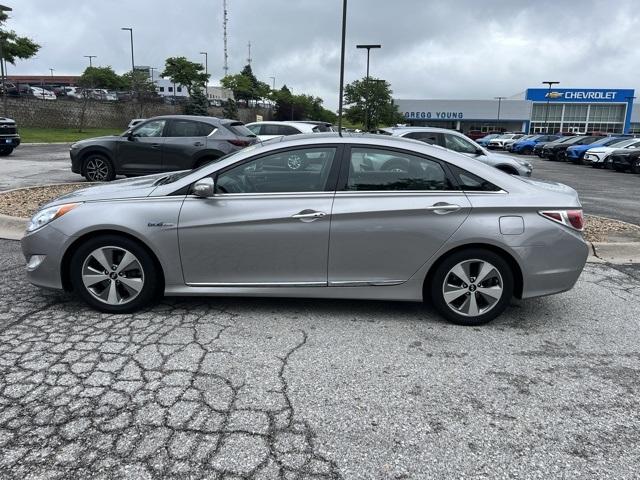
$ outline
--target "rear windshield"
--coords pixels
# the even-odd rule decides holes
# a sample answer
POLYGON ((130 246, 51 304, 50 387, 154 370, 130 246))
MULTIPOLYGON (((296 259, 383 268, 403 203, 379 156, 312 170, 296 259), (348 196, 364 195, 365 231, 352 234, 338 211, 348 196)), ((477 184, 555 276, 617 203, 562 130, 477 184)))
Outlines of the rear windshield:
POLYGON ((238 136, 245 137, 255 137, 255 134, 250 130, 241 122, 237 122, 233 123, 227 124, 224 126, 233 133, 238 136))

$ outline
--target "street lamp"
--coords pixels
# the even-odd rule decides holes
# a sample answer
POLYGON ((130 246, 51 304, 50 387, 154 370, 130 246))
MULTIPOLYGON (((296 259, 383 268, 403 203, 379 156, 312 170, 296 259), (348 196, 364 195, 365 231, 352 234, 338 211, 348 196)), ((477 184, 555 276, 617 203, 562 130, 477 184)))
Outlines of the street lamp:
MULTIPOLYGON (((3 112, 3 116, 6 117, 7 115, 6 85, 4 55, 2 43, 0 40, 0 70, 2 82, 2 87, 3 107, 4 111, 3 112)), ((0 12, 11 12, 12 8, 0 4, 0 12)))
POLYGON ((275 90, 275 86, 276 78, 275 76, 271 76, 268 78, 272 79, 272 90, 276 91, 275 90))
MULTIPOLYGON (((205 72, 208 77, 208 52, 200 52, 200 54, 205 56, 205 72)), ((208 84, 208 79, 207 82, 208 84)))
POLYGON ((129 31, 130 35, 131 56, 132 72, 132 90, 134 90, 134 72, 135 68, 134 55, 133 32, 133 29, 130 27, 122 27, 121 30, 125 31, 129 31))
POLYGON ((494 99, 498 100, 497 119, 497 128, 499 131, 500 127, 499 124, 500 120, 501 106, 501 102, 504 98, 505 99, 507 98, 503 96, 497 96, 499 97, 494 97, 494 99))
POLYGON ((548 85, 548 92, 546 96, 547 98, 546 106, 545 121, 545 133, 549 134, 548 120, 549 108, 549 104, 551 97, 551 92, 552 86, 561 83, 558 81, 543 81, 542 84, 544 84, 548 85))
POLYGON ((346 27, 347 13, 347 0, 343 0, 342 28, 341 39, 341 49, 340 72, 339 101, 339 105, 338 132, 341 137, 342 135, 342 125, 343 107, 344 85, 344 74, 345 52, 346 27))
POLYGON ((54 68, 49 68, 51 75, 52 79, 54 75, 53 74, 54 70, 55 72, 54 68))
POLYGON ((378 44, 361 44, 356 46, 356 48, 361 49, 367 49, 367 58, 366 77, 365 81, 366 87, 365 110, 365 131, 369 131, 370 127, 369 122, 369 78, 370 56, 370 49, 380 49, 382 46, 378 44))
POLYGON ((89 59, 89 67, 92 67, 92 59, 98 57, 95 55, 84 55, 84 57, 89 59))

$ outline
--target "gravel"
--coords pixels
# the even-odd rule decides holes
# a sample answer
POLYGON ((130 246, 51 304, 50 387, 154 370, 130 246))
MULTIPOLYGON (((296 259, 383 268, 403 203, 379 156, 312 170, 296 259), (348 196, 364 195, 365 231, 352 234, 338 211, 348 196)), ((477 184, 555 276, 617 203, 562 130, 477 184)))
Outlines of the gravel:
POLYGON ((43 205, 58 197, 72 192, 81 188, 85 188, 90 185, 86 183, 77 183, 73 184, 66 184, 27 188, 15 190, 4 193, 0 193, 0 214, 26 218, 30 217, 43 205))
POLYGON ((587 240, 593 242, 603 242, 615 240, 630 241, 640 241, 640 227, 627 223, 602 217, 587 215, 585 217, 585 228, 584 233, 587 240))

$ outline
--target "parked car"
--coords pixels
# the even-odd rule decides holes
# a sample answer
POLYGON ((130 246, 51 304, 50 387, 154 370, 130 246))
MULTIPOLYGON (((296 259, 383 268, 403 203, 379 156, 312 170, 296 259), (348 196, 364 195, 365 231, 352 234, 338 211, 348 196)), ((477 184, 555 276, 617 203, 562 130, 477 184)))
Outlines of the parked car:
POLYGON ((588 150, 598 147, 614 147, 619 144, 623 143, 630 137, 618 137, 606 136, 590 144, 576 145, 569 146, 566 150, 565 159, 573 163, 579 164, 583 163, 584 156, 588 150))
POLYGON ((602 138, 598 136, 584 136, 583 135, 571 137, 563 142, 553 142, 544 146, 543 149, 543 157, 553 161, 563 161, 564 159, 566 149, 573 145, 588 145, 602 138))
POLYGON ((43 88, 35 86, 30 86, 29 89, 30 93, 33 97, 45 100, 55 100, 57 99, 56 95, 52 92, 43 88))
POLYGON ((4 117, 0 117, 0 156, 9 156, 17 146, 22 142, 17 130, 16 123, 13 119, 4 117))
POLYGON ((128 125, 128 129, 131 129, 137 125, 145 121, 147 119, 143 118, 137 118, 131 120, 128 125))
POLYGON ((585 164, 590 165, 595 168, 601 168, 606 167, 608 158, 611 153, 619 149, 634 149, 640 147, 640 139, 634 138, 629 138, 624 141, 619 143, 614 146, 601 146, 592 148, 586 151, 583 160, 585 164))
POLYGON ((510 152, 513 152, 513 146, 514 146, 516 142, 518 142, 522 140, 526 140, 536 136, 538 135, 530 135, 526 134, 528 135, 523 135, 518 138, 513 138, 508 140, 503 143, 503 150, 510 152))
POLYGON ((254 143, 257 137, 240 122, 212 117, 174 115, 151 118, 117 136, 108 136, 79 141, 71 145, 70 152, 73 172, 80 174, 91 181, 112 181, 118 174, 131 176, 196 168, 254 143))
POLYGON ((632 147, 630 148, 626 148, 614 150, 608 157, 610 160, 612 168, 616 171, 621 172, 630 171, 636 173, 640 173, 634 169, 640 159, 640 148, 636 147, 632 147))
POLYGON ((489 322, 507 308, 513 296, 524 299, 571 290, 583 270, 589 250, 582 236, 583 214, 577 192, 566 185, 517 178, 440 147, 388 136, 327 133, 285 138, 280 141, 254 145, 194 171, 149 176, 76 191, 52 201, 33 216, 22 241, 28 281, 41 287, 71 290, 93 308, 113 314, 135 311, 156 300, 159 294, 342 298, 429 302, 447 319, 467 326, 489 322), (323 158, 303 171, 291 171, 284 166, 291 154, 323 158), (397 171, 397 161, 409 165, 408 171, 397 171))
POLYGON ((537 134, 528 136, 528 138, 524 137, 518 140, 512 144, 511 148, 511 152, 526 155, 530 155, 534 153, 534 148, 539 144, 545 145, 543 144, 557 140, 561 137, 557 135, 537 134))
POLYGON ((541 158, 544 158, 543 149, 547 146, 552 144, 563 143, 568 141, 575 136, 560 136, 557 139, 549 142, 540 142, 536 144, 533 150, 534 154, 541 158))
POLYGON ((333 124, 329 122, 317 121, 305 120, 303 120, 298 122, 306 123, 317 126, 317 131, 320 132, 335 132, 338 130, 337 129, 333 124))
POLYGON ((632 173, 639 174, 640 174, 640 157, 635 159, 632 165, 632 173))
POLYGON ((492 133, 494 134, 488 134, 476 140, 475 141, 475 142, 484 147, 486 147, 492 139, 499 137, 502 134, 496 133, 492 133))
POLYGON ((533 168, 530 162, 499 154, 489 151, 464 135, 456 131, 452 130, 433 127, 393 127, 384 129, 392 135, 416 140, 435 145, 463 154, 475 160, 482 162, 511 174, 525 176, 530 176, 533 168))
POLYGON ((514 141, 524 136, 524 134, 514 134, 510 133, 508 134, 504 134, 494 138, 490 140, 488 144, 487 143, 487 148, 492 149, 504 149, 505 144, 507 141, 514 140, 514 141))
POLYGON ((250 130, 262 141, 268 140, 277 137, 307 133, 317 133, 321 132, 320 127, 316 125, 307 122, 281 121, 261 121, 246 124, 246 127, 250 130))

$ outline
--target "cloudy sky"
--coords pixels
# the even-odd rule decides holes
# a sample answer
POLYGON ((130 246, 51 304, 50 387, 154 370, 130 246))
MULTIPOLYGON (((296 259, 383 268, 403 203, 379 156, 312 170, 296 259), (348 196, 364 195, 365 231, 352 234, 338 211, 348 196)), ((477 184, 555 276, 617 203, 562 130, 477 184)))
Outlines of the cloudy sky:
MULTIPOLYGON (((349 0, 346 70, 346 82, 365 76, 365 53, 355 48, 358 43, 381 43, 384 48, 372 52, 371 75, 390 81, 396 98, 478 99, 515 95, 546 80, 559 80, 564 87, 640 88, 640 11, 636 0, 370 0, 349 0)), ((63 0, 2 0, 13 9, 8 27, 32 38, 43 46, 36 58, 9 66, 9 73, 42 74, 53 68, 57 74, 79 74, 88 62, 82 55, 97 55, 94 65, 110 65, 120 73, 130 69, 129 35, 119 27, 134 27, 135 64, 162 67, 168 56, 185 56, 195 61, 202 61, 201 51, 209 51, 209 70, 214 84, 223 74, 222 0, 63 0)), ((246 62, 248 41, 252 43, 253 72, 268 84, 275 75, 277 88, 285 83, 296 92, 321 96, 329 108, 336 108, 339 75, 341 0, 229 0, 229 72, 238 72, 246 62)))

